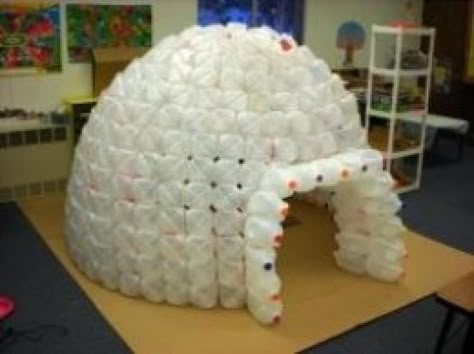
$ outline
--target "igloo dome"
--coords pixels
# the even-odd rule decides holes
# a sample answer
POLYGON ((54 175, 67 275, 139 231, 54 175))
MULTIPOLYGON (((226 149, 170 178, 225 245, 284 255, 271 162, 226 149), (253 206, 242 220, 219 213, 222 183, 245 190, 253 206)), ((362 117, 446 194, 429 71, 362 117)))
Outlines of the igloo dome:
POLYGON ((307 47, 297 45, 291 37, 279 34, 268 28, 250 28, 234 24, 226 26, 193 27, 163 40, 143 57, 132 62, 101 95, 83 131, 76 149, 66 203, 66 237, 71 256, 88 277, 130 296, 140 296, 150 301, 210 308, 219 305, 226 308, 246 307, 262 323, 277 323, 282 313, 281 284, 275 264, 277 248, 284 243, 281 224, 288 212, 287 197, 294 193, 312 192, 331 206, 338 229, 336 237, 339 248, 334 254, 336 263, 344 269, 385 281, 395 281, 402 274, 401 259, 405 252, 400 236, 403 226, 396 214, 401 202, 392 191, 392 177, 382 168, 382 155, 368 147, 354 97, 321 59, 316 58, 307 47))

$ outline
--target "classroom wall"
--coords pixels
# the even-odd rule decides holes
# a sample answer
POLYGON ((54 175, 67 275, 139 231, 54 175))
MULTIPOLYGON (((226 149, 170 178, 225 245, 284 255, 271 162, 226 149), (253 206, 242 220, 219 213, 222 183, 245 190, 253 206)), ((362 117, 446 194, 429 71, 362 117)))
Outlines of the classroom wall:
POLYGON ((410 19, 421 25, 422 21, 422 16, 423 0, 412 0, 413 9, 408 15, 405 9, 406 0, 306 0, 304 39, 305 43, 320 57, 326 61, 333 68, 341 68, 344 57, 344 51, 336 48, 336 38, 337 30, 342 23, 346 21, 351 20, 358 22, 364 27, 366 34, 366 42, 363 49, 354 53, 354 67, 367 67, 369 59, 370 45, 370 30, 372 24, 385 25, 393 21, 410 19))
MULTIPOLYGON (((340 67, 343 59, 343 51, 336 49, 336 35, 337 29, 342 22, 349 20, 359 21, 365 28, 367 33, 370 33, 370 25, 374 23, 385 24, 393 20, 404 18, 404 0, 306 0, 306 7, 304 23, 304 41, 316 54, 324 59, 334 68, 340 67)), ((54 109, 65 97, 74 97, 89 96, 91 92, 91 71, 90 64, 68 64, 66 52, 66 31, 64 23, 65 1, 61 1, 62 20, 63 60, 63 73, 53 74, 7 77, 0 77, 0 107, 22 107, 27 109, 46 110, 54 109)), ((99 0, 88 2, 101 3, 152 3, 153 27, 153 39, 155 43, 168 34, 176 32, 188 26, 196 23, 197 15, 197 0, 162 0, 150 1, 134 0, 130 1, 122 0, 109 1, 99 0)), ((354 60, 356 66, 365 67, 368 61, 368 43, 364 49, 355 53, 354 60)), ((421 22, 422 6, 422 0, 413 0, 415 20, 421 22)))
MULTIPOLYGON (((86 97, 91 95, 92 89, 91 64, 70 64, 67 57, 66 42, 65 9, 65 1, 61 1, 61 18, 63 22, 61 26, 62 36, 62 57, 63 69, 61 73, 17 76, 13 77, 0 76, 0 109, 6 106, 11 107, 19 107, 36 110, 51 110, 58 106, 64 98, 86 97)), ((116 0, 112 1, 100 0, 96 1, 80 0, 81 3, 87 2, 109 4, 131 3, 142 4, 152 4, 153 29, 152 33, 154 42, 158 41, 166 35, 179 31, 184 28, 196 23, 197 13, 197 0, 162 0, 150 1, 134 0, 130 1, 124 0, 116 0)))

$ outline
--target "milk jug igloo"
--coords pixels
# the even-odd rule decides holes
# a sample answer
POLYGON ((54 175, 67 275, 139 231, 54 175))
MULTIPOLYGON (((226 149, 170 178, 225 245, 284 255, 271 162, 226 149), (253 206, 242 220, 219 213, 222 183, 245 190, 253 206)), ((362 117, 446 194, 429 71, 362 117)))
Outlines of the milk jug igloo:
POLYGON ((342 80, 304 46, 298 46, 291 37, 277 33, 268 28, 250 28, 233 24, 226 26, 193 27, 175 36, 167 37, 141 58, 132 62, 101 95, 83 131, 76 149, 66 203, 66 240, 72 258, 88 277, 130 296, 140 296, 150 301, 210 308, 219 305, 226 308, 246 307, 262 323, 278 323, 282 312, 281 284, 275 264, 278 246, 285 247, 281 224, 288 212, 287 197, 294 193, 312 192, 332 209, 337 227, 335 261, 341 268, 385 281, 396 281, 403 272, 401 263, 405 250, 400 235, 404 227, 396 215, 401 202, 392 191, 392 178, 383 168, 382 155, 368 147, 353 94, 346 92, 342 80))

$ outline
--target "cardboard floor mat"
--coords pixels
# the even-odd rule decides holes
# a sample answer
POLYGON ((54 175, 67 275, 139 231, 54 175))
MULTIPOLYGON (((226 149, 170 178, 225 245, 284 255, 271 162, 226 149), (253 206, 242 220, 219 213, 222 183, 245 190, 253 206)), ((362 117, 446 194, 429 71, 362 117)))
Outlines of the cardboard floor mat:
POLYGON ((411 303, 432 293, 449 282, 466 274, 474 268, 472 256, 448 247, 410 231, 404 237, 409 254, 405 261, 407 273, 398 284, 381 283, 364 276, 354 276, 338 269, 331 254, 336 247, 334 236, 336 230, 329 211, 300 201, 291 201, 291 215, 301 223, 285 229, 283 245, 278 252, 277 268, 282 279, 284 308, 282 321, 279 325, 271 327, 262 326, 245 310, 225 310, 219 308, 208 310, 149 303, 141 299, 129 298, 118 293, 109 291, 88 279, 78 271, 66 253, 63 230, 64 200, 63 196, 25 200, 19 205, 57 257, 83 289, 104 316, 136 353, 164 352, 169 353, 255 353, 291 353, 314 345, 411 303))

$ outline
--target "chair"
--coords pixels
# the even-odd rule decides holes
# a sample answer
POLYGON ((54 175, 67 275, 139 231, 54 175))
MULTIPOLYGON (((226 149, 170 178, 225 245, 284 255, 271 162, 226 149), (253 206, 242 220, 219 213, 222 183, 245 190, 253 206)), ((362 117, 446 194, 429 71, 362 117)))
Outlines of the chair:
MULTIPOLYGON (((4 320, 11 315, 14 310, 15 306, 13 301, 10 299, 6 297, 0 296, 0 325, 2 324, 3 320, 4 320)), ((1 326, 0 328, 0 344, 9 334, 9 330, 4 330, 1 326)))
POLYGON ((474 272, 472 272, 467 275, 452 283, 437 292, 436 297, 437 301, 439 302, 447 308, 447 313, 439 335, 435 350, 435 354, 441 354, 447 335, 452 325, 455 313, 465 314, 469 321, 469 325, 463 347, 463 354, 474 353, 474 318, 473 314, 474 302, 474 272))

